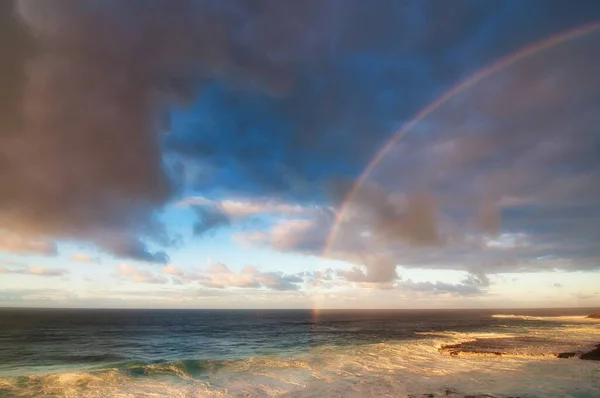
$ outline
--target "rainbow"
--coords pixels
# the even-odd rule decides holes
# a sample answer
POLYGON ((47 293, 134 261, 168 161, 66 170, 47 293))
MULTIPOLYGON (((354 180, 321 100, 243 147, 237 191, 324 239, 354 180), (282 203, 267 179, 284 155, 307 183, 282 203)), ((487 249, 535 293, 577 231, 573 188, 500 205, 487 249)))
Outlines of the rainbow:
POLYGON ((442 94, 420 111, 408 122, 401 127, 380 149, 364 169, 344 199, 325 243, 323 251, 323 257, 327 257, 339 229, 339 226, 347 207, 370 174, 385 156, 389 150, 401 140, 415 125, 453 97, 477 84, 483 79, 521 60, 557 45, 581 36, 591 33, 600 28, 600 20, 551 36, 544 40, 531 44, 505 56, 499 59, 458 83, 442 94))

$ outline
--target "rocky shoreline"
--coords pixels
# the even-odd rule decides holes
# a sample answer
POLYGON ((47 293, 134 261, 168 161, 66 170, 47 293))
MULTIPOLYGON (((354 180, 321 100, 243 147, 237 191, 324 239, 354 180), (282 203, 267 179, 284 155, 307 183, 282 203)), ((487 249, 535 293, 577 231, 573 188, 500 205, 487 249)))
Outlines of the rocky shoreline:
MULTIPOLYGON (((460 393, 454 390, 450 389, 446 389, 440 393, 434 394, 435 393, 415 394, 408 394, 407 398, 443 398, 441 397, 448 398, 500 398, 495 396, 487 394, 474 394, 476 395, 469 394, 465 395, 464 393, 460 393)), ((522 398, 519 396, 509 396, 505 398, 522 398)))
POLYGON ((587 360, 600 360, 600 344, 598 344, 595 349, 589 352, 583 354, 579 356, 580 359, 587 360))
MULTIPOLYGON (((440 353, 453 356, 476 356, 509 357, 551 357, 563 359, 576 358, 584 360, 593 360, 600 361, 600 344, 595 346, 597 347, 590 351, 581 351, 551 352, 543 352, 527 353, 521 352, 513 346, 498 344, 500 339, 478 339, 478 340, 443 346, 438 349, 440 353), (494 344, 488 345, 491 340, 494 344)), ((513 339, 503 339, 507 343, 511 343, 513 339)))
POLYGON ((595 349, 588 352, 583 353, 581 352, 565 352, 557 354, 557 358, 569 358, 578 357, 579 359, 586 360, 593 360, 600 361, 600 344, 598 344, 595 349))
POLYGON ((600 319, 600 311, 598 311, 594 313, 587 316, 586 318, 595 319, 600 319))

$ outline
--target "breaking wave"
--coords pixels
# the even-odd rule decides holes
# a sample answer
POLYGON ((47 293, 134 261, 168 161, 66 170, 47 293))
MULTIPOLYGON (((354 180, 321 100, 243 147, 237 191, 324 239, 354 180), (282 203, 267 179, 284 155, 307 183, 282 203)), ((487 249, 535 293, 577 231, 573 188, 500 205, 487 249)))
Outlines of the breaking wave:
POLYGON ((515 319, 533 321, 539 321, 562 322, 585 323, 600 323, 600 319, 587 318, 586 316, 529 316, 525 315, 503 314, 495 314, 491 317, 502 319, 515 319))

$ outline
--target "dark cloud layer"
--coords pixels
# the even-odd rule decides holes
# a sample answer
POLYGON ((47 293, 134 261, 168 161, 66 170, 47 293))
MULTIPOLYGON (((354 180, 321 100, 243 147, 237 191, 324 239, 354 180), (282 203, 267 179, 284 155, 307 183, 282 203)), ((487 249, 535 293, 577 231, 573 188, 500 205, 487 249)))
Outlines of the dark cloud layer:
MULTIPOLYGON (((196 189, 213 196, 221 194, 278 195, 291 200, 324 202, 324 190, 335 174, 354 178, 389 134, 446 86, 502 54, 563 28, 573 27, 599 14, 596 6, 567 7, 561 2, 532 2, 521 10, 522 1, 462 2, 382 1, 294 1, 268 0, 244 1, 152 1, 22 0, 0 4, 0 39, 3 45, 0 80, 5 87, 0 96, 0 228, 30 239, 89 240, 113 255, 154 262, 166 262, 166 254, 150 250, 151 244, 166 245, 171 241, 152 215, 180 190, 196 189), (165 153, 178 164, 165 165, 165 153), (498 29, 509 33, 495 36, 498 29)), ((439 242, 437 198, 422 189, 409 192, 405 211, 376 203, 374 234, 419 244, 439 242)), ((194 232, 202 235, 208 228, 226 224, 222 216, 202 210, 194 232)), ((493 207, 481 210, 483 227, 497 231, 500 223, 493 207)), ((501 111, 493 102, 480 104, 501 111)), ((305 245, 316 247, 315 238, 305 245)))
POLYGON ((119 258, 129 259, 155 263, 163 264, 169 261, 169 256, 162 251, 151 252, 147 247, 145 243, 141 241, 138 237, 123 235, 116 233, 112 233, 110 234, 104 234, 96 239, 97 244, 105 251, 119 258))
MULTIPOLYGON (((280 250, 319 254, 327 247, 327 256, 357 265, 338 274, 347 280, 362 283, 384 283, 397 279, 396 267, 463 270, 484 278, 486 274, 511 272, 570 271, 592 271, 600 268, 598 217, 600 204, 599 142, 600 76, 594 72, 599 66, 600 31, 595 31, 551 48, 515 63, 444 103, 394 146, 346 206, 337 226, 335 239, 327 246, 328 233, 336 221, 318 214, 307 219, 285 222, 286 228, 276 225, 266 234, 247 234, 247 240, 270 245, 280 250), (311 241, 309 251, 304 244, 311 241)), ((432 285, 424 285, 417 288, 437 288, 432 285)))

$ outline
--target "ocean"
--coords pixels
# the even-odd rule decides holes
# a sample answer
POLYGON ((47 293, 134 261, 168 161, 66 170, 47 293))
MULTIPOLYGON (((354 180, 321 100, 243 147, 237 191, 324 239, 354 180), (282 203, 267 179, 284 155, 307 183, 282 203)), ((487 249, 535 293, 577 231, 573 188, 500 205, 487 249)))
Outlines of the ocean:
POLYGON ((592 350, 600 341, 600 321, 584 318, 592 309, 528 310, 402 310, 394 311, 222 310, 0 309, 0 397, 406 397, 600 397, 600 362, 572 358, 557 358, 558 354, 566 352, 580 353, 592 350))

